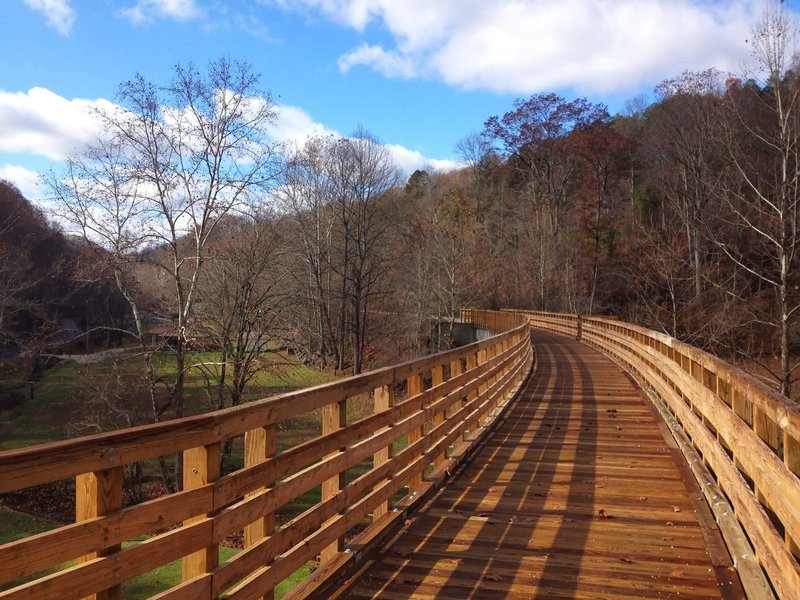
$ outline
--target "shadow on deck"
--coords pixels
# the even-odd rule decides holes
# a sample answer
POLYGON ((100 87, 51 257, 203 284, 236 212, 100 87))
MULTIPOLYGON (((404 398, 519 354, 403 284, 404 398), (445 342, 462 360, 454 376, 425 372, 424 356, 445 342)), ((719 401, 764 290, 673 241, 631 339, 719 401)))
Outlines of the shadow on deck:
POLYGON ((396 599, 427 598, 595 598, 630 597, 687 598, 743 598, 742 588, 707 507, 679 451, 642 392, 619 367, 594 350, 562 336, 536 330, 537 367, 534 375, 473 459, 355 576, 335 597, 396 599))

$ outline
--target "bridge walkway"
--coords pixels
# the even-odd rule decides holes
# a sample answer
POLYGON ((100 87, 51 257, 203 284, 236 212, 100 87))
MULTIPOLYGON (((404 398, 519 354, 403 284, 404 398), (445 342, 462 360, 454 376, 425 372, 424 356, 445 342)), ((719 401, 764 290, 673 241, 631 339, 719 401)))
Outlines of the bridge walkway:
POLYGON ((618 366, 585 345, 555 334, 533 331, 538 363, 534 375, 479 452, 402 530, 335 595, 342 598, 420 599, 511 598, 737 598, 745 596, 708 508, 679 450, 638 387, 618 366))

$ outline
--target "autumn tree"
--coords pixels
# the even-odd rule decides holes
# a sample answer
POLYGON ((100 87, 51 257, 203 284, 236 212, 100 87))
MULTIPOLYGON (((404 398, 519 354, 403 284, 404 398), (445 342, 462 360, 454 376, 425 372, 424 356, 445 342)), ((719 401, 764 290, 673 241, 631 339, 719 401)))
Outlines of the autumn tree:
POLYGON ((519 198, 515 215, 520 233, 524 238, 528 263, 523 269, 532 275, 536 291, 529 296, 528 303, 540 308, 577 309, 575 298, 570 298, 570 290, 575 289, 576 248, 567 240, 568 219, 574 207, 578 159, 568 146, 567 139, 569 134, 607 116, 606 108, 583 99, 567 101, 559 95, 550 93, 534 95, 527 99, 514 101, 514 109, 500 117, 494 116, 487 120, 484 127, 484 136, 494 144, 500 154, 517 173, 515 185, 519 198))
POLYGON ((558 232, 564 224, 566 215, 572 206, 574 177, 577 164, 574 154, 564 145, 569 132, 583 128, 596 121, 607 118, 607 109, 602 104, 594 104, 583 98, 567 101, 556 93, 534 95, 525 100, 515 100, 514 109, 500 117, 494 116, 485 121, 484 136, 498 144, 503 156, 515 163, 523 173, 534 203, 544 203, 548 210, 554 232, 558 232))
POLYGON ((601 279, 605 278, 611 281, 615 275, 619 279, 620 272, 613 272, 612 266, 619 252, 627 220, 625 211, 628 206, 627 180, 629 171, 629 139, 618 130, 608 116, 572 132, 569 139, 570 147, 579 159, 579 182, 575 192, 578 216, 576 227, 582 238, 582 253, 588 260, 586 312, 591 314, 595 309, 601 279))
MULTIPOLYGON (((353 136, 340 140, 332 154, 332 175, 334 179, 333 210, 340 233, 340 260, 334 263, 341 280, 341 312, 340 321, 347 329, 351 351, 353 373, 361 373, 370 323, 370 307, 375 296, 382 293, 378 286, 386 273, 392 254, 384 244, 388 231, 393 225, 386 196, 400 183, 400 172, 394 162, 388 149, 366 130, 359 128, 353 136)), ((346 336, 340 335, 340 345, 346 336)))
POLYGON ((461 307, 465 306, 471 298, 470 287, 475 281, 478 270, 473 267, 477 258, 476 249, 477 225, 475 205, 459 186, 451 186, 440 194, 436 200, 433 210, 430 234, 433 242, 432 246, 434 263, 433 279, 427 284, 432 287, 436 300, 436 316, 439 324, 448 323, 448 328, 445 336, 438 336, 440 344, 444 341, 444 347, 450 347, 453 342, 453 328, 461 307))

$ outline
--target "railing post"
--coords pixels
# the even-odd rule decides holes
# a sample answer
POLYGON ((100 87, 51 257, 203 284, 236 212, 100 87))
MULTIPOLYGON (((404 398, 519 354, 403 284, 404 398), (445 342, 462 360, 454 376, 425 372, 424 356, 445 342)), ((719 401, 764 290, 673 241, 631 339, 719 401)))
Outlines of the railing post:
POLYGON ((578 341, 582 341, 582 335, 583 319, 582 315, 578 314, 577 315, 576 334, 576 338, 574 338, 578 341))
MULTIPOLYGON (((217 442, 204 446, 188 449, 183 452, 183 489, 188 490, 201 487, 220 478, 221 443, 217 442)), ((201 550, 185 556, 182 560, 182 580, 187 581, 202 574, 214 570, 219 564, 219 544, 211 544, 201 550)), ((196 522, 208 518, 208 514, 202 514, 186 520, 185 524, 196 522)))
MULTIPOLYGON (((121 509, 123 501, 123 466, 96 472, 83 474, 76 477, 76 522, 83 521, 110 513, 121 509)), ((111 586, 102 592, 89 596, 84 600, 117 600, 121 598, 121 583, 108 582, 111 586)), ((110 554, 120 549, 120 544, 112 544, 100 552, 90 554, 78 559, 78 563, 88 562, 98 557, 110 554)))
MULTIPOLYGON (((432 387, 435 387, 443 383, 445 379, 444 365, 437 365, 431 369, 432 387)), ((444 411, 442 411, 434 414, 432 425, 435 428, 444 423, 446 417, 444 411)), ((433 459, 434 468, 438 467, 443 464, 446 458, 446 452, 442 452, 433 459)), ((440 397, 436 397, 435 401, 438 401, 440 397)))
MULTIPOLYGON (((504 387, 502 394, 501 393, 502 402, 505 402, 510 396, 509 391, 513 386, 513 381, 508 381, 504 387)), ((500 350, 501 354, 509 351, 512 347, 512 338, 507 338, 502 344, 500 350)), ((506 377, 509 372, 513 367, 513 363, 509 362, 503 369, 500 374, 501 379, 506 377)))
MULTIPOLYGON (((495 342, 488 350, 487 356, 487 360, 491 360, 495 358, 500 354, 501 350, 500 344, 495 342)), ((493 400, 488 409, 487 414, 492 415, 496 410, 501 400, 499 396, 495 394, 494 400, 493 400)), ((488 388, 491 388, 494 384, 501 379, 502 373, 498 372, 488 379, 488 388)))
MULTIPOLYGON (((791 436, 788 431, 784 430, 784 434, 783 453, 784 461, 790 471, 800 478, 800 442, 791 436)), ((794 538, 787 532, 785 536, 786 547, 800 560, 800 540, 794 538)))
MULTIPOLYGON (((457 359, 450 362, 450 375, 451 379, 458 377, 464 372, 464 364, 462 359, 457 359)), ((451 406, 447 415, 448 416, 461 409, 467 398, 462 397, 455 401, 451 406)), ((451 445, 449 449, 453 449, 451 445)))
POLYGON ((772 421, 762 410, 754 407, 753 414, 753 429, 760 438, 775 451, 780 452, 781 450, 780 445, 783 441, 779 436, 777 424, 772 421))
MULTIPOLYGON (((322 416, 322 435, 332 433, 346 426, 346 399, 336 403, 330 404, 323 407, 322 416)), ((322 503, 332 498, 342 490, 345 484, 345 472, 342 472, 322 483, 322 503)), ((320 552, 322 564, 332 559, 343 550, 343 538, 339 538, 320 552)), ((339 451, 327 456, 333 456, 347 449, 343 446, 339 451)))
MULTIPOLYGON (((380 386, 374 390, 374 413, 378 413, 390 409, 394 406, 394 390, 392 385, 380 386)), ((388 462, 393 456, 393 448, 391 444, 389 446, 380 449, 374 454, 373 461, 374 467, 376 468, 388 462)), ((389 501, 387 500, 377 506, 373 511, 373 522, 389 512, 389 501)), ((388 427, 384 428, 375 433, 380 433, 389 429, 392 425, 388 427)))
MULTIPOLYGON (((423 381, 422 374, 417 373, 412 375, 407 378, 407 400, 423 392, 423 381)), ((413 428, 408 434, 408 445, 411 445, 421 439, 423 435, 423 426, 413 428)), ((423 472, 413 474, 409 482, 409 490, 412 491, 419 489, 421 487, 423 479, 423 472)))
MULTIPOLYGON (((481 372, 480 366, 486 363, 489 357, 488 349, 483 349, 479 350, 477 360, 478 371, 481 372)), ((484 396, 489 388, 490 383, 486 379, 479 387, 478 394, 481 398, 484 396)), ((478 421, 478 427, 482 426, 482 420, 487 413, 491 410, 491 407, 487 407, 486 412, 479 414, 478 421)))
POLYGON ((742 390, 738 389, 732 389, 732 404, 734 413, 747 423, 749 425, 751 425, 753 421, 753 417, 752 406, 748 398, 742 390))
MULTIPOLYGON (((471 371, 476 370, 478 363, 478 358, 477 353, 471 352, 467 355, 466 362, 466 367, 467 371, 471 371)), ((467 402, 471 402, 478 397, 478 391, 472 391, 467 396, 467 402)), ((463 438, 467 439, 472 430, 468 428, 465 428, 463 438)), ((474 381, 476 374, 472 373, 469 378, 474 381)))
MULTIPOLYGON (((273 423, 264 427, 260 427, 247 431, 244 438, 244 462, 246 468, 261 463, 275 456, 276 448, 276 427, 273 423)), ((252 523, 244 527, 244 546, 246 550, 273 533, 275 528, 275 516, 272 512, 266 514, 252 523)), ((246 495, 247 498, 262 492, 267 488, 275 484, 273 479, 264 482, 265 485, 246 495)), ((274 600, 274 589, 260 596, 260 600, 274 600)))

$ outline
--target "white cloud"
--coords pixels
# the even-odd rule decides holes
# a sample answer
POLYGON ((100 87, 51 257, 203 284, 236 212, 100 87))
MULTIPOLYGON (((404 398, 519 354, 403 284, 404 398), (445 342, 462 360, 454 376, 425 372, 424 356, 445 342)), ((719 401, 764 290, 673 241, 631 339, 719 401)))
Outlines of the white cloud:
POLYGON ((740 71, 749 53, 745 41, 767 0, 584 0, 543 0, 523 2, 516 0, 405 0, 293 0, 272 0, 286 10, 301 5, 306 9, 317 11, 346 26, 371 36, 370 24, 376 24, 375 31, 389 31, 393 46, 364 43, 338 59, 343 72, 358 65, 370 67, 389 77, 437 77, 456 87, 511 93, 528 93, 569 87, 584 93, 617 93, 634 91, 643 84, 652 84, 687 69, 716 67, 724 71, 740 71))
POLYGON ((55 29, 62 35, 66 36, 70 34, 75 20, 75 15, 73 10, 70 5, 69 0, 24 0, 25 4, 31 8, 43 14, 46 18, 47 24, 55 29))
POLYGON ((0 138, 0 152, 17 153, 27 153, 45 157, 55 160, 62 160, 74 151, 97 139, 100 131, 100 124, 91 115, 91 108, 109 108, 114 105, 106 100, 66 99, 45 88, 35 87, 26 92, 15 93, 0 91, 0 130, 3 134, 0 138))
MULTIPOLYGON (((108 100, 66 99, 44 88, 33 88, 27 92, 0 92, 0 131, 5 132, 0 138, 0 154, 5 153, 13 156, 15 162, 25 162, 24 155, 32 155, 58 162, 96 141, 101 133, 101 125, 90 111, 95 108, 110 110, 116 106, 108 100)), ((315 120, 301 108, 278 103, 275 107, 276 119, 267 132, 274 141, 301 144, 312 135, 339 135, 338 132, 315 120)), ((417 169, 425 169, 429 171, 447 171, 461 166, 453 161, 431 159, 418 152, 399 145, 387 144, 396 162, 407 176, 417 169)), ((42 193, 38 186, 38 173, 26 167, 7 163, 0 168, 0 177, 13 181, 28 198, 40 198, 42 193)))
POLYGON ((339 68, 344 72, 349 71, 352 67, 361 65, 371 67, 388 77, 395 77, 407 79, 413 78, 416 74, 416 69, 412 60, 408 57, 394 51, 387 51, 379 46, 371 46, 363 43, 360 47, 341 57, 338 62, 339 68))
POLYGON ((134 6, 121 10, 120 14, 135 24, 162 17, 183 21, 194 19, 201 16, 202 12, 194 0, 138 0, 134 6))
POLYGON ((415 170, 425 170, 431 173, 436 172, 446 172, 465 166, 453 160, 444 160, 427 158, 422 153, 412 150, 400 145, 390 144, 386 144, 395 162, 406 177, 410 176, 415 170))
POLYGON ((310 137, 318 135, 339 135, 336 131, 328 128, 321 123, 314 121, 312 117, 301 108, 289 105, 277 105, 275 109, 276 117, 274 124, 270 126, 269 133, 276 142, 289 142, 302 143, 310 137))
POLYGON ((0 178, 9 181, 15 185, 25 197, 32 200, 39 198, 43 195, 40 185, 40 175, 36 172, 22 166, 5 164, 0 167, 0 178))
MULTIPOLYGON (((289 142, 301 145, 311 136, 327 135, 340 136, 340 133, 316 121, 301 108, 289 105, 276 105, 276 112, 277 118, 269 133, 276 142, 289 142)), ((463 166, 455 161, 428 158, 421 153, 396 144, 385 144, 397 165, 406 177, 418 169, 433 172, 446 172, 463 166)))

